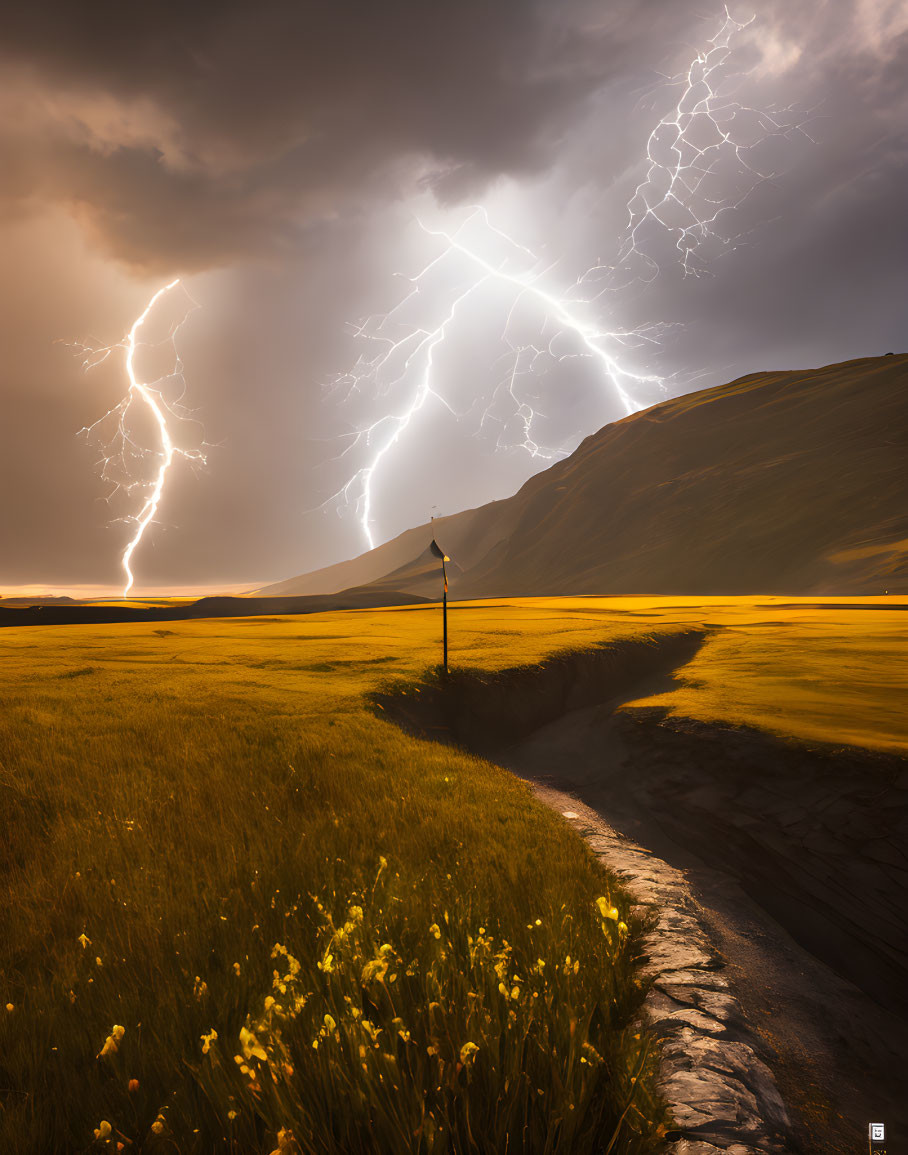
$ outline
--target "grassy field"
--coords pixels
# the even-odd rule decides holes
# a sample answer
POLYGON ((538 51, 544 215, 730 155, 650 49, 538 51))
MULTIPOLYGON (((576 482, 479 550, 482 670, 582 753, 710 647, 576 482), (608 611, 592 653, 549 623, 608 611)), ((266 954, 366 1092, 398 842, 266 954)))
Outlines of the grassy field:
MULTIPOLYGON (((14 1152, 110 1150, 272 1152, 434 1151, 645 1152, 657 1147, 662 1114, 653 1094, 653 1055, 635 1022, 642 993, 635 968, 639 937, 625 895, 560 818, 535 803, 525 785, 480 759, 408 737, 372 712, 365 695, 390 681, 418 681, 437 660, 438 609, 420 607, 293 617, 2 630, 0 668, 0 924, 9 929, 0 946, 0 1150, 14 1152)), ((894 707, 901 610, 893 599, 840 602, 587 598, 468 604, 451 609, 452 663, 494 670, 537 662, 553 652, 702 624, 716 629, 684 674, 692 680, 664 703, 698 717, 731 718, 790 734, 904 749, 904 724, 894 707)))

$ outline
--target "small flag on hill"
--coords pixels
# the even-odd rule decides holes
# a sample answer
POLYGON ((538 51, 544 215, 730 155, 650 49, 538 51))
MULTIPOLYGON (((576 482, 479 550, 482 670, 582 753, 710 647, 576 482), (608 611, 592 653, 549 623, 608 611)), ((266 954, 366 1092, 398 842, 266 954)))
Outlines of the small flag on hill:
POLYGON ((433 537, 430 546, 430 552, 442 561, 443 577, 443 661, 445 674, 448 670, 448 640, 447 617, 447 601, 448 585, 445 564, 450 559, 438 545, 433 537))
POLYGON ((442 560, 443 565, 444 587, 445 594, 448 592, 448 585, 444 563, 451 560, 440 548, 434 538, 433 539, 429 547, 432 554, 442 560))

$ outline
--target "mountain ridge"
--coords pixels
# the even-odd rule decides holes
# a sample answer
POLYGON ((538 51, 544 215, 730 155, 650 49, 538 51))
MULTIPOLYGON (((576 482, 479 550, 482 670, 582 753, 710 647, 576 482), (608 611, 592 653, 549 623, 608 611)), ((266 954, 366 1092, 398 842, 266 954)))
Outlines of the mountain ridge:
POLYGON ((672 594, 761 593, 824 594, 908 592, 908 355, 887 355, 805 370, 756 372, 722 385, 667 400, 603 427, 583 440, 573 454, 529 479, 513 496, 418 526, 356 559, 263 588, 265 594, 327 593, 351 587, 379 587, 394 576, 396 589, 436 597, 439 577, 428 567, 415 564, 433 535, 461 568, 451 579, 451 595, 460 598, 596 593, 672 594))

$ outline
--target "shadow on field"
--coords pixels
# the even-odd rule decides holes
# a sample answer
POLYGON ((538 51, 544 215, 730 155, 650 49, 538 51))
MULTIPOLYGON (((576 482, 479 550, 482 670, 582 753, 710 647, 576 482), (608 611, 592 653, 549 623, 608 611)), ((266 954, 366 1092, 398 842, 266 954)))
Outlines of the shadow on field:
POLYGON ((611 826, 686 872, 703 907, 703 921, 738 973, 739 999, 775 1058, 770 1060, 793 1115, 802 1151, 844 1152, 856 1149, 871 1116, 908 1129, 901 1074, 908 1028, 908 861, 903 849, 908 828, 908 760, 890 754, 790 740, 749 729, 670 716, 665 708, 620 707, 636 699, 673 688, 673 673, 692 658, 707 635, 699 631, 603 645, 601 649, 557 656, 542 665, 493 673, 460 670, 373 696, 377 709, 410 733, 462 747, 505 766, 527 780, 572 794, 601 815, 611 826))

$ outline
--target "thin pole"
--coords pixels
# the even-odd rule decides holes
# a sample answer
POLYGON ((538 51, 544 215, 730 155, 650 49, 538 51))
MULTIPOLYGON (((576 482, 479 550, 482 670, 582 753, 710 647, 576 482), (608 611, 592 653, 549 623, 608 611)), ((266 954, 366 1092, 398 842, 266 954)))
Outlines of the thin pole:
POLYGON ((448 630, 447 607, 447 582, 445 565, 443 560, 443 578, 444 582, 443 599, 443 651, 444 673, 448 674, 448 630))

